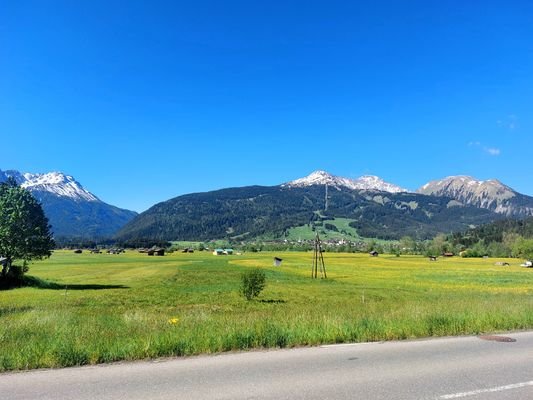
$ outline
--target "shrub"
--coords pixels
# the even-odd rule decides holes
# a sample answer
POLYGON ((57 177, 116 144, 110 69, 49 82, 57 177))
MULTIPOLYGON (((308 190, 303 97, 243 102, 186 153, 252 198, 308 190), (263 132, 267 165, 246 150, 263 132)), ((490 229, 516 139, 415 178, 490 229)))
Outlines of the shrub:
POLYGON ((266 284, 266 278, 265 274, 261 269, 257 268, 243 273, 241 277, 241 292, 246 299, 249 300, 254 299, 252 298, 257 297, 264 288, 266 284))

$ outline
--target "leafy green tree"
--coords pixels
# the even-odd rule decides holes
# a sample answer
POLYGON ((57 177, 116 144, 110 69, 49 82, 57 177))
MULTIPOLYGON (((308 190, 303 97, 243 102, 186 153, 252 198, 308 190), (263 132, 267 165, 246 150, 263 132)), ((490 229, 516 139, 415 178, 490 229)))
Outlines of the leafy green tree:
POLYGON ((522 257, 529 260, 533 260, 533 239, 524 239, 522 238, 516 242, 514 247, 513 249, 513 253, 522 257))
POLYGON ((405 254, 410 254, 414 253, 416 249, 416 245, 415 241, 412 237, 408 236, 403 236, 400 240, 400 250, 405 254))
POLYGON ((490 256, 493 257, 509 257, 511 253, 511 250, 502 243, 498 242, 491 242, 487 247, 487 251, 490 256))
POLYGON ((249 300, 254 299, 252 298, 257 297, 264 288, 266 284, 266 277, 264 271, 258 268, 251 270, 246 272, 242 274, 241 279, 241 292, 246 299, 249 300))
POLYGON ((26 264, 31 260, 49 257, 54 246, 54 242, 50 232, 50 227, 39 202, 34 198, 30 192, 18 186, 14 180, 11 179, 4 183, 0 184, 0 257, 4 258, 0 275, 0 280, 7 280, 11 278, 20 278, 27 269, 26 264), (15 260, 23 260, 23 266, 13 266, 15 260))
POLYGON ((512 232, 503 232, 502 237, 502 241, 504 245, 508 248, 510 253, 514 256, 518 256, 518 254, 515 254, 515 250, 516 246, 523 238, 518 233, 512 232))

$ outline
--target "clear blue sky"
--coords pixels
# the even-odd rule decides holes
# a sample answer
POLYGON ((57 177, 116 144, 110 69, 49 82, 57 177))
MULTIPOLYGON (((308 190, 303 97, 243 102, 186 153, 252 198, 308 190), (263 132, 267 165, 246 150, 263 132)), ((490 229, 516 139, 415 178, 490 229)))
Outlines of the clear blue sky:
POLYGON ((428 181, 450 175, 467 174, 481 179, 496 178, 521 192, 533 196, 533 1, 320 1, 24 1, 0 1, 0 168, 34 172, 62 171, 72 175, 91 191, 110 204, 141 211, 160 201, 186 193, 253 184, 271 185, 298 178, 320 168, 348 178, 371 173, 412 190, 428 181))

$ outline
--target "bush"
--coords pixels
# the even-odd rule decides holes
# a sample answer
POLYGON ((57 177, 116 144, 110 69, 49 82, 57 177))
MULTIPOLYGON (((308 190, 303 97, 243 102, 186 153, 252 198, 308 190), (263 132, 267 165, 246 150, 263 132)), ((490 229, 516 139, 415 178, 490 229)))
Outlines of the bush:
POLYGON ((266 284, 266 278, 265 273, 260 269, 259 268, 243 273, 241 277, 241 292, 246 299, 249 300, 254 299, 252 298, 257 297, 264 288, 266 284))

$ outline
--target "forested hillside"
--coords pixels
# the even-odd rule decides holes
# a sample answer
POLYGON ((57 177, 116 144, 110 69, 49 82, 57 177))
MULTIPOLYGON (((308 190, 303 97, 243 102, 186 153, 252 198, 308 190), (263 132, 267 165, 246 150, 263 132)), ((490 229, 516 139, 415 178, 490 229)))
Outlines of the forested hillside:
POLYGON ((502 216, 490 211, 469 206, 463 206, 448 198, 411 193, 393 193, 335 188, 329 190, 326 206, 325 188, 321 186, 311 186, 303 188, 251 186, 247 187, 225 189, 211 192, 183 195, 156 205, 139 215, 122 229, 117 236, 120 241, 141 238, 151 238, 163 240, 204 240, 228 238, 250 239, 260 236, 283 238, 288 229, 315 221, 341 217, 351 219, 350 226, 356 228, 359 236, 386 239, 397 239, 406 235, 419 239, 431 238, 438 233, 448 233, 496 220, 502 216))

